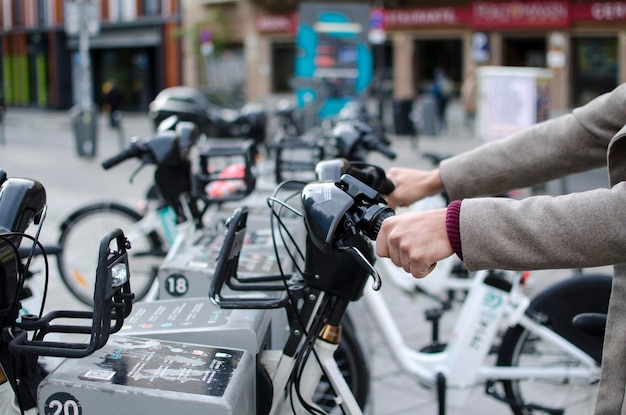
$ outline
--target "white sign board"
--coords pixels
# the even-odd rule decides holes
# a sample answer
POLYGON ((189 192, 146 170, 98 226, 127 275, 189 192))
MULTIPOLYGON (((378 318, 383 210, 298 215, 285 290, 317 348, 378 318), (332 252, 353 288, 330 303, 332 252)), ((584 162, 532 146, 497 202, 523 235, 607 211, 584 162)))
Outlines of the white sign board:
POLYGON ((481 140, 486 142, 505 137, 533 124, 547 119, 549 107, 549 82, 551 75, 550 70, 541 68, 521 67, 477 67, 478 92, 477 113, 476 121, 477 135, 481 140))

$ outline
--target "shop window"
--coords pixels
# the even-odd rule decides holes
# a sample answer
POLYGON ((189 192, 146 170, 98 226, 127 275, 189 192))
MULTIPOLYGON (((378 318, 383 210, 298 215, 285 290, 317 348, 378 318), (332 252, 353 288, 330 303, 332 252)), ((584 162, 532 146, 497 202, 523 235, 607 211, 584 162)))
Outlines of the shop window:
POLYGON ((458 93, 458 86, 462 81, 462 62, 463 56, 462 43, 460 39, 449 39, 447 40, 420 40, 416 42, 416 52, 414 56, 414 82, 417 88, 417 92, 422 93, 430 92, 435 78, 435 73, 439 70, 443 70, 450 79, 455 85, 455 89, 454 94, 458 93))
POLYGON ((574 106, 578 106, 583 105, 599 95, 615 88, 618 84, 618 43, 617 38, 578 38, 573 41, 574 60, 572 69, 574 106))
POLYGON ((508 39, 504 40, 504 58, 503 62, 505 66, 539 67, 545 67, 546 65, 545 59, 546 53, 546 40, 542 38, 531 39, 526 38, 522 39, 508 39))
POLYGON ((45 26, 47 25, 49 20, 48 13, 48 9, 46 3, 48 3, 44 0, 38 0, 37 3, 37 25, 41 27, 45 26))
POLYGON ((144 15, 147 16, 159 16, 161 11, 161 0, 143 0, 143 7, 144 15))
POLYGON ((22 0, 13 0, 11 10, 12 8, 12 25, 16 27, 24 27, 24 13, 22 0))
POLYGON ((296 48, 294 43, 276 43, 272 45, 272 92, 277 93, 283 93, 292 91, 291 81, 294 76, 295 58, 295 52, 296 48))

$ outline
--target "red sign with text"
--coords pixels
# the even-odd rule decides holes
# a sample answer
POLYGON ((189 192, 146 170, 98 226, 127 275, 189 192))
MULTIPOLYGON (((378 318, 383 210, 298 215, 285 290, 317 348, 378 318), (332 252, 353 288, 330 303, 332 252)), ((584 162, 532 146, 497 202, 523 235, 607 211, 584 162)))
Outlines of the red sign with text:
POLYGON ((578 21, 621 21, 626 20, 626 2, 593 2, 595 3, 577 4, 572 5, 572 19, 578 21))
POLYGON ((472 13, 471 26, 476 29, 511 28, 567 27, 570 23, 569 2, 565 1, 516 1, 512 2, 495 3, 493 2, 477 2, 472 5, 472 13))
POLYGON ((297 28, 298 14, 294 12, 289 14, 271 14, 258 16, 255 22, 255 26, 257 31, 262 33, 275 32, 297 33, 297 28))
MULTIPOLYGON (((477 30, 496 29, 509 29, 540 28, 544 29, 569 27, 574 21, 626 21, 626 2, 596 2, 580 4, 566 0, 511 1, 505 2, 478 1, 469 6, 460 6, 402 9, 373 9, 375 18, 370 24, 377 23, 384 30, 436 26, 467 25, 477 30)), ((296 33, 298 15, 296 13, 281 15, 262 15, 257 18, 256 27, 259 32, 283 32, 296 33)), ((374 29, 380 29, 377 25, 374 29)))
POLYGON ((397 28, 423 26, 442 25, 456 25, 462 23, 467 23, 470 8, 458 7, 437 7, 435 8, 394 9, 385 10, 385 26, 388 28, 397 28))

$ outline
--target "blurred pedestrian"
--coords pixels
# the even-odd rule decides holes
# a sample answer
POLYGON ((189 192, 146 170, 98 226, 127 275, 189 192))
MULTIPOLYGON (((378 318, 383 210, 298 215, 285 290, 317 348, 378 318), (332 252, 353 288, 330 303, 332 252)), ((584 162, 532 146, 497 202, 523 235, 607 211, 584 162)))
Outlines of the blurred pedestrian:
POLYGON ((112 129, 116 129, 120 128, 120 123, 121 113, 120 111, 122 99, 122 95, 118 88, 113 80, 108 80, 102 85, 103 101, 103 112, 107 112, 109 115, 109 124, 112 129))
POLYGON ((432 92, 435 97, 437 103, 437 107, 438 129, 440 133, 447 129, 446 112, 449 101, 453 94, 454 90, 454 85, 447 75, 444 69, 440 67, 436 67, 434 75, 434 81, 432 87, 432 92))
POLYGON ((474 70, 470 70, 466 75, 461 86, 461 99, 465 114, 464 121, 465 128, 473 129, 475 121, 477 102, 477 82, 475 72, 474 70))

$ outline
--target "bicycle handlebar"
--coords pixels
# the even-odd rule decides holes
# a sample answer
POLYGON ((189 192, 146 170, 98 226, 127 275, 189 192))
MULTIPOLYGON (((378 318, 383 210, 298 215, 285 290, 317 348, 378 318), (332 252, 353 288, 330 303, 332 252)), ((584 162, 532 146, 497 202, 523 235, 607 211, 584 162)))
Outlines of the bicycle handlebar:
POLYGON ((386 176, 384 169, 378 166, 364 162, 352 161, 342 158, 325 160, 316 164, 316 175, 319 181, 328 180, 338 181, 342 175, 347 174, 354 177, 364 184, 374 189, 382 195, 389 195, 395 189, 395 185, 386 176))
POLYGON ((362 120, 356 119, 346 119, 338 122, 333 129, 332 133, 337 143, 337 147, 339 151, 339 157, 347 158, 351 161, 365 161, 368 153, 375 150, 390 159, 396 159, 396 153, 390 147, 390 142, 383 131, 374 128, 370 125, 362 120))
POLYGON ((194 125, 188 122, 180 122, 175 125, 175 130, 169 129, 164 131, 160 131, 151 137, 144 140, 137 139, 133 139, 129 145, 119 153, 103 161, 101 164, 104 169, 109 169, 130 158, 142 158, 145 164, 183 164, 188 158, 189 149, 195 141, 196 137, 196 130, 194 125))
POLYGON ((119 164, 128 159, 138 157, 145 153, 146 151, 142 146, 142 141, 137 141, 135 142, 131 142, 128 147, 123 150, 119 153, 103 161, 100 165, 106 170, 107 170, 119 164))
POLYGON ((386 142, 379 137, 372 135, 366 135, 364 140, 369 149, 376 151, 382 154, 386 157, 391 160, 395 160, 397 157, 397 155, 386 142))

